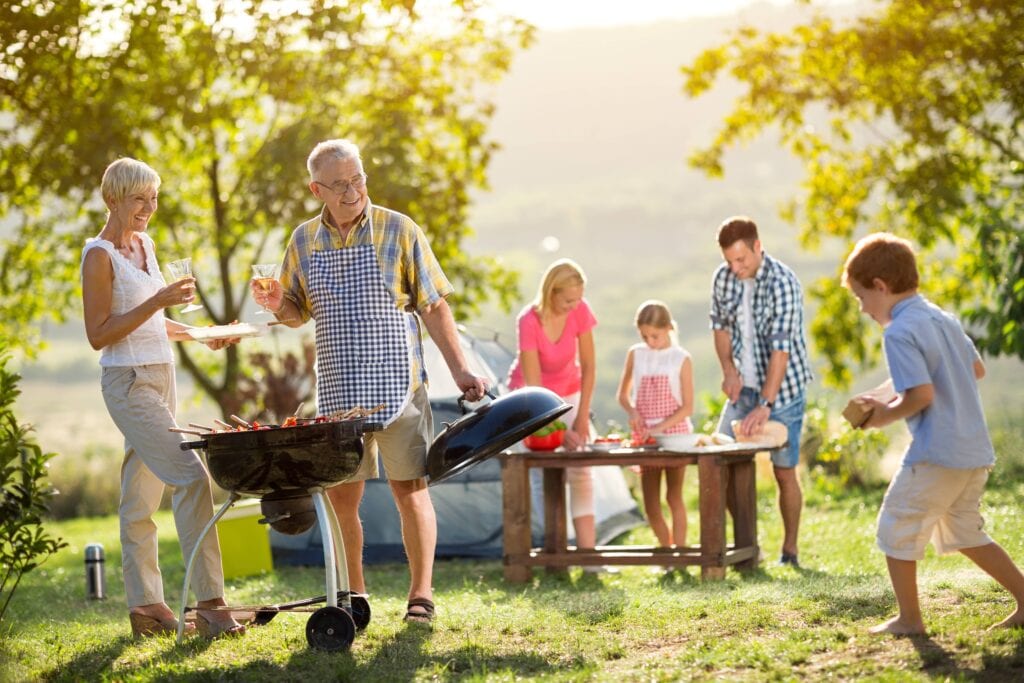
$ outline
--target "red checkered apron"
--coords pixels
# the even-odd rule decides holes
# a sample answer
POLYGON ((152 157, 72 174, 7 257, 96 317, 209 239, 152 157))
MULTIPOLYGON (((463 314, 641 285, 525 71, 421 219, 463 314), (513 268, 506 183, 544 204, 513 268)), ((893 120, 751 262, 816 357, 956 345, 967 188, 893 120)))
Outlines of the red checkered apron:
MULTIPOLYGON (((677 410, 680 406, 673 396, 671 391, 669 378, 664 375, 646 375, 641 378, 636 393, 636 409, 649 425, 659 422, 677 410)), ((665 431, 665 434, 686 434, 692 432, 691 420, 687 419, 665 431)))

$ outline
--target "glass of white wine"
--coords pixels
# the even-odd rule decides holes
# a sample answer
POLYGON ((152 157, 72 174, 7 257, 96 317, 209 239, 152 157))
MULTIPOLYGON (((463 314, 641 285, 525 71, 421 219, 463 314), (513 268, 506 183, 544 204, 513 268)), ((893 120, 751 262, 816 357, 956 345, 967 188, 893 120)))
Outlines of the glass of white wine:
MULTIPOLYGON (((191 258, 178 259, 167 264, 168 270, 173 281, 177 281, 192 276, 191 263, 191 258)), ((189 303, 179 310, 182 314, 202 309, 204 305, 193 303, 189 303)))
MULTIPOLYGON (((252 265, 253 277, 257 284, 263 291, 268 292, 272 289, 274 281, 279 278, 280 267, 278 263, 265 263, 252 265)), ((265 305, 261 311, 257 311, 257 315, 264 314, 273 314, 265 305)))

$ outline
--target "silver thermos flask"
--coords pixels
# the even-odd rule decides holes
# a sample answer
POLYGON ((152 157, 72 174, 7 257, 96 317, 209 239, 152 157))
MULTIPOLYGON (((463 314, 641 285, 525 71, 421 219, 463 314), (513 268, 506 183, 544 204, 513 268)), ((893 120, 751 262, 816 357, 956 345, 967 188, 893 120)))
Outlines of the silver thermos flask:
POLYGON ((102 544, 92 543, 85 547, 85 562, 87 593, 88 599, 106 599, 104 556, 104 550, 102 544))

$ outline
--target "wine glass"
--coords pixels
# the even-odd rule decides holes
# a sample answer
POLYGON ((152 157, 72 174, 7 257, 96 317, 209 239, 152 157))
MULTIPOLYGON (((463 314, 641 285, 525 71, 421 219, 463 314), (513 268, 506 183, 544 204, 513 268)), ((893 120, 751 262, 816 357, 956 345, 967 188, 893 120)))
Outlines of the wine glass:
MULTIPOLYGON (((252 265, 253 279, 263 291, 268 292, 272 289, 274 281, 278 280, 279 274, 279 263, 265 263, 252 265)), ((257 315, 272 314, 272 312, 264 305, 261 311, 257 311, 257 315)))
MULTIPOLYGON (((191 262, 190 258, 178 259, 167 264, 168 270, 173 281, 178 281, 187 277, 192 277, 191 262)), ((203 304, 189 303, 179 310, 182 313, 187 313, 204 308, 203 304)))

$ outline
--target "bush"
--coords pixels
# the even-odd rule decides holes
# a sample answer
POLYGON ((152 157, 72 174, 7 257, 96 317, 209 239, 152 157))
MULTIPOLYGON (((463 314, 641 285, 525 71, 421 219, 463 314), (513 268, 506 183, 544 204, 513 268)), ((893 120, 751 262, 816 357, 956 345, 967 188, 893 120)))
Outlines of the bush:
POLYGON ((996 462, 992 475, 989 480, 989 485, 1002 486, 1014 484, 1024 481, 1024 417, 1018 416, 1012 416, 1004 413, 989 420, 990 432, 996 455, 996 462))
POLYGON ((20 376, 7 370, 8 355, 5 347, 0 346, 0 619, 1 621, 23 575, 37 567, 50 555, 67 545, 62 539, 49 536, 42 526, 42 518, 47 510, 47 503, 53 495, 53 489, 45 483, 47 472, 47 461, 55 456, 51 453, 43 453, 40 447, 29 439, 31 428, 17 423, 13 410, 14 402, 20 392, 17 386, 20 376))
POLYGON ((123 450, 106 447, 91 446, 78 456, 62 455, 55 462, 50 478, 59 493, 50 505, 51 516, 60 520, 79 517, 104 516, 117 513, 120 493, 120 468, 124 455, 123 450))
POLYGON ((889 438, 883 431, 875 429, 867 430, 854 429, 841 419, 835 428, 826 402, 820 399, 809 402, 801 442, 801 459, 806 465, 813 485, 823 493, 834 495, 851 488, 860 490, 877 487, 885 482, 879 466, 889 444, 889 438))

